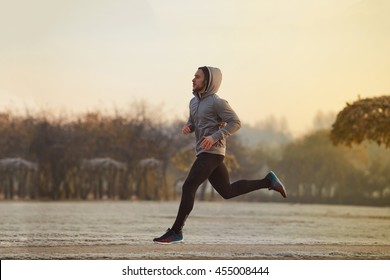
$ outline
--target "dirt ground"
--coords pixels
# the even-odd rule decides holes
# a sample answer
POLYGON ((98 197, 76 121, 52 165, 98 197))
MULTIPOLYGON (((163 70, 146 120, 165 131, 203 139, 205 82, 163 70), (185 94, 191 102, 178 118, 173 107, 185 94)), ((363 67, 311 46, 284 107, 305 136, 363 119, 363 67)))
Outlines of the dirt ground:
POLYGON ((166 229, 174 220, 178 202, 68 202, 46 203, 33 202, 27 203, 0 203, 0 259, 22 259, 119 260, 146 260, 247 259, 283 260, 287 259, 306 260, 370 260, 375 259, 390 260, 390 208, 318 205, 301 205, 285 203, 198 202, 184 229, 184 244, 161 245, 152 243, 153 238, 164 233, 166 229))
POLYGON ((0 248, 0 255, 2 259, 109 259, 207 259, 303 259, 318 260, 335 259, 360 259, 364 260, 371 259, 390 259, 390 245, 322 245, 280 245, 236 244, 230 245, 222 244, 184 244, 164 245, 155 244, 94 246, 71 246, 39 247, 16 247, 0 248))

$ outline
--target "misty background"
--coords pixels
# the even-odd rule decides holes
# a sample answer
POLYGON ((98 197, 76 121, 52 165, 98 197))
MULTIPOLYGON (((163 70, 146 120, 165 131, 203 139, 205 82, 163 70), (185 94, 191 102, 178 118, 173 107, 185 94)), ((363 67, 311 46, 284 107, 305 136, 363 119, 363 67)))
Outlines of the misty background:
MULTIPOLYGON (((194 135, 186 136, 179 133, 184 120, 166 121, 153 106, 143 103, 134 103, 127 115, 108 115, 103 112, 92 112, 75 116, 53 116, 44 111, 39 115, 19 116, 8 113, 0 113, 0 199, 71 200, 172 200, 180 197, 182 184, 194 159, 194 135)), ((285 121, 271 117, 254 126, 246 125, 235 135, 228 139, 228 152, 225 160, 231 175, 231 180, 263 178, 269 170, 275 170, 288 188, 288 202, 381 205, 389 205, 390 189, 390 151, 374 143, 366 142, 351 148, 333 145, 329 136, 331 123, 334 119, 332 114, 319 113, 313 121, 313 129, 302 137, 292 138, 285 121)), ((280 197, 271 192, 266 191, 247 194, 237 199, 248 201, 280 201, 280 197)), ((206 181, 197 193, 200 200, 221 200, 206 181)))
MULTIPOLYGON (((389 150, 368 141, 351 148, 333 145, 328 136, 336 116, 348 102, 361 98, 388 95, 390 91, 390 18, 388 14, 390 2, 385 0, 339 0, 317 1, 306 0, 288 1, 215 0, 211 1, 107 0, 24 0, 0 1, 0 199, 73 200, 105 199, 118 200, 170 200, 179 197, 181 185, 194 158, 193 146, 194 138, 180 135, 180 129, 188 114, 188 103, 191 97, 191 80, 198 66, 209 65, 220 67, 224 76, 219 95, 230 103, 243 122, 243 128, 229 140, 227 161, 232 179, 259 178, 272 168, 282 179, 288 188, 288 202, 389 205, 390 179, 389 150)), ((269 192, 257 192, 238 199, 257 201, 279 201, 278 197, 269 192)), ((220 200, 205 183, 198 192, 200 200, 220 200)))

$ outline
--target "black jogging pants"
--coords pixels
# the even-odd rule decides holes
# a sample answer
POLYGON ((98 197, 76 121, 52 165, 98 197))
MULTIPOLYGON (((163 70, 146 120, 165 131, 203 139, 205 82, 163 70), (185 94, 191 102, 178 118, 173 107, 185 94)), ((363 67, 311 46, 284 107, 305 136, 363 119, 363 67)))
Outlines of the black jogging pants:
POLYGON ((191 168, 182 188, 182 196, 177 216, 172 228, 175 232, 181 231, 188 216, 192 210, 194 205, 196 191, 207 178, 213 187, 224 199, 228 199, 239 196, 246 193, 263 188, 268 188, 270 184, 269 180, 265 178, 258 180, 240 180, 231 184, 230 181, 228 171, 224 163, 224 156, 210 153, 201 153, 196 159, 191 168))

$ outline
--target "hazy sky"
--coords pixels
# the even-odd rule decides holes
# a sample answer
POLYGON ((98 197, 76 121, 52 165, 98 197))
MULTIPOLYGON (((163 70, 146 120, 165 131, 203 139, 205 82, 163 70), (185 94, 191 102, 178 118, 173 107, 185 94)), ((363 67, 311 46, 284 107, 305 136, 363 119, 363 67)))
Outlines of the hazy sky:
POLYGON ((317 112, 341 111, 347 101, 355 101, 358 95, 367 97, 390 94, 390 0, 203 0, 192 1, 174 0, 11 0, 0 0, 0 111, 6 108, 59 108, 71 112, 77 112, 101 108, 131 109, 133 100, 144 100, 154 106, 163 106, 166 117, 186 117, 188 110, 188 103, 191 97, 191 80, 198 66, 208 65, 220 67, 223 73, 223 81, 218 95, 228 100, 244 122, 252 124, 272 116, 286 119, 293 134, 308 131, 317 112))

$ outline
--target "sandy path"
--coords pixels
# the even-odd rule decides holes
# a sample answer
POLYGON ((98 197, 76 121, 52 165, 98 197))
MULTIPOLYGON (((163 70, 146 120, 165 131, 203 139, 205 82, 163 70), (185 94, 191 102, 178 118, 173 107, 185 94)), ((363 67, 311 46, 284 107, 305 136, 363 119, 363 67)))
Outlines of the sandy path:
POLYGON ((25 247, 16 247, 0 248, 0 258, 3 259, 385 259, 390 260, 390 245, 283 245, 236 244, 233 245, 218 244, 184 244, 166 245, 151 244, 131 245, 86 246, 25 247))
POLYGON ((390 208, 269 203, 217 202, 198 202, 194 211, 186 226, 184 244, 168 245, 153 244, 151 240, 162 233, 165 227, 170 225, 176 216, 171 214, 177 212, 177 201, 173 202, 114 202, 0 203, 0 259, 135 259, 270 259, 383 259, 390 260, 390 208))

